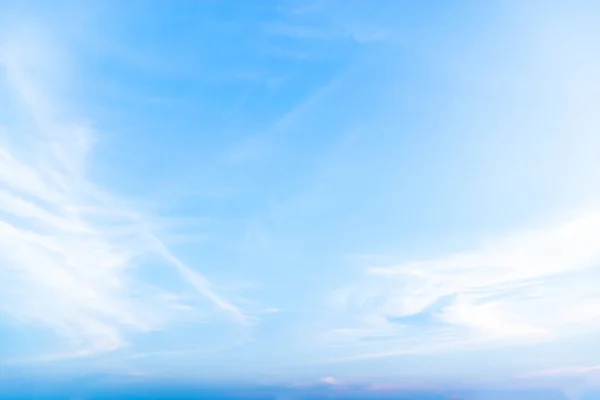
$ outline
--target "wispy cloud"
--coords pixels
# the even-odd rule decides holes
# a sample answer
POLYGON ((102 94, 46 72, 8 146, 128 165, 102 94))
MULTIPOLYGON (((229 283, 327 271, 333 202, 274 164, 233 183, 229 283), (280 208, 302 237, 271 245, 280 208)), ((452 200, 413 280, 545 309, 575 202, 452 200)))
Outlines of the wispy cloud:
POLYGON ((341 381, 335 378, 331 377, 325 377, 320 380, 323 384, 324 383, 331 385, 341 385, 342 383, 341 381))
POLYGON ((564 395, 569 399, 575 400, 583 398, 584 394, 590 391, 591 388, 597 388, 600 383, 600 365, 576 365, 557 368, 545 369, 540 370, 519 375, 517 379, 530 384, 533 382, 546 386, 550 385, 560 387, 564 395))
POLYGON ((19 118, 6 119, 0 129, 0 237, 1 311, 23 322, 47 328, 68 341, 69 347, 65 353, 49 355, 48 359, 66 356, 83 356, 112 350, 125 346, 128 332, 144 332, 162 328, 176 313, 185 304, 173 304, 174 297, 160 287, 136 278, 136 270, 149 258, 159 259, 221 312, 239 322, 246 322, 250 318, 241 309, 215 291, 209 281, 173 254, 154 232, 155 221, 130 207, 123 201, 96 185, 88 178, 87 167, 96 134, 90 126, 71 114, 53 84, 61 71, 69 66, 64 57, 57 57, 58 49, 42 35, 25 31, 3 36, 0 48, 0 64, 4 72, 2 91, 19 118))
POLYGON ((520 376, 524 378, 537 377, 545 377, 568 376, 572 376, 585 375, 593 373, 600 373, 600 365, 576 366, 560 368, 550 369, 546 369, 525 374, 520 376))
POLYGON ((348 320, 348 326, 330 331, 329 336, 334 342, 363 343, 378 338, 390 342, 386 350, 375 354, 364 354, 359 357, 381 356, 452 349, 463 346, 491 346, 530 343, 542 340, 553 340, 570 334, 594 331, 600 327, 600 290, 593 283, 600 275, 600 246, 596 240, 600 235, 600 213, 590 212, 566 222, 546 228, 519 231, 507 236, 488 240, 473 250, 391 266, 368 268, 364 281, 338 291, 333 297, 334 307, 342 311, 348 320))

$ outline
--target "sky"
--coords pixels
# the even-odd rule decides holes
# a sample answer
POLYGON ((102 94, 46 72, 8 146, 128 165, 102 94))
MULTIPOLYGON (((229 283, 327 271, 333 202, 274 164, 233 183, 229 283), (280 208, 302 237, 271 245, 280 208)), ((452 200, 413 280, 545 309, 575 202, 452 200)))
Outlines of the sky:
POLYGON ((422 388, 450 387, 557 388, 571 400, 600 384, 600 53, 600 3, 591 0, 409 1, 400 0, 146 1, 41 1, 0 1, 0 377, 7 388, 19 378, 70 382, 74 379, 223 383, 301 387, 422 388))

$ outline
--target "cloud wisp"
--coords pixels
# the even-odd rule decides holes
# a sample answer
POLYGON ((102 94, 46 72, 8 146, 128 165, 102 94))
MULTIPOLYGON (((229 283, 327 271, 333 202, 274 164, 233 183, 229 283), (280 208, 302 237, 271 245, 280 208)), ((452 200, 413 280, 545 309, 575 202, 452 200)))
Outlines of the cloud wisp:
POLYGON ((337 343, 360 344, 389 341, 388 350, 359 357, 375 357, 453 349, 459 347, 517 345, 559 339, 568 335, 593 332, 600 327, 600 291, 594 283, 600 275, 600 246, 597 240, 600 235, 600 213, 590 212, 566 222, 548 228, 522 231, 486 242, 474 250, 390 266, 368 268, 364 282, 339 290, 334 297, 334 307, 339 310, 351 321, 348 326, 328 332, 328 336, 337 343))
POLYGON ((600 372, 600 365, 593 365, 589 366, 574 366, 561 368, 549 369, 542 370, 524 374, 520 377, 526 378, 535 377, 545 377, 568 376, 578 376, 600 372))
POLYGON ((135 211, 121 200, 94 184, 85 173, 96 134, 88 125, 69 115, 50 83, 65 61, 52 52, 52 46, 42 41, 39 36, 13 34, 5 36, 0 48, 0 64, 3 72, 2 97, 11 112, 0 126, 0 237, 1 311, 24 323, 49 329, 68 342, 67 350, 47 357, 54 358, 90 355, 117 349, 126 345, 128 333, 161 329, 184 308, 173 294, 155 284, 141 280, 135 275, 145 259, 159 259, 217 309, 239 322, 247 322, 250 318, 240 308, 216 292, 209 281, 173 254, 151 228, 154 224, 151 218, 135 211))

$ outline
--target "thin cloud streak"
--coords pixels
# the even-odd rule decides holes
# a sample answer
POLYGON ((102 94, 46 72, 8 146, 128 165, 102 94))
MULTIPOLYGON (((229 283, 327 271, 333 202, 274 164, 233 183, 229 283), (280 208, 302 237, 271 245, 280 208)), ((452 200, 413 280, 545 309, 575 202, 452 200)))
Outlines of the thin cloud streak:
POLYGON ((68 115, 60 97, 54 95, 49 82, 53 82, 53 73, 63 67, 64 60, 54 57, 52 46, 34 36, 14 34, 5 37, 0 48, 0 62, 5 72, 4 92, 26 121, 3 126, 0 135, 0 269, 2 277, 1 311, 24 323, 48 328, 68 342, 68 349, 63 353, 51 353, 36 359, 47 360, 86 356, 117 349, 127 345, 126 336, 130 333, 162 329, 170 320, 177 317, 167 291, 136 278, 135 272, 144 258, 157 256, 221 312, 240 322, 245 322, 249 318, 242 310, 214 291, 209 281, 177 258, 152 231, 153 221, 132 211, 119 200, 91 182, 85 173, 95 135, 92 129, 68 115))
POLYGON ((542 377, 570 376, 586 375, 593 373, 600 373, 600 365, 594 365, 590 366, 576 366, 560 368, 552 369, 547 369, 528 373, 521 375, 521 378, 542 377))

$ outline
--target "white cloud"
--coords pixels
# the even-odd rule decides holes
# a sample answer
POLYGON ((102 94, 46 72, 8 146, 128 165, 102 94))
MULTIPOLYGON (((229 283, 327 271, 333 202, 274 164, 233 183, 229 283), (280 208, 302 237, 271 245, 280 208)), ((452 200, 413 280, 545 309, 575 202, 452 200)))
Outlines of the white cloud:
MULTIPOLYGON (((435 257, 397 263, 382 261, 380 265, 368 268, 361 280, 333 293, 331 303, 336 324, 326 332, 325 339, 331 344, 348 346, 356 354, 347 358, 367 358, 471 348, 517 345, 550 341, 600 329, 600 244, 600 216, 597 184, 600 172, 597 154, 600 122, 597 111, 599 84, 597 46, 598 31, 588 18, 569 10, 545 9, 544 18, 539 18, 539 8, 518 8, 523 26, 515 25, 514 49, 527 42, 526 51, 497 52, 497 44, 508 40, 503 36, 467 52, 479 56, 494 48, 494 54, 515 58, 507 62, 482 55, 479 67, 458 56, 461 73, 469 79, 459 80, 464 90, 487 95, 486 85, 495 88, 492 97, 512 103, 522 103, 523 114, 512 115, 503 109, 499 125, 482 124, 473 142, 490 140, 490 146, 474 147, 481 158, 471 168, 482 173, 474 180, 476 188, 488 188, 500 197, 509 193, 517 203, 534 188, 544 193, 539 202, 540 213, 531 217, 563 215, 563 219, 535 229, 516 229, 504 236, 473 244, 472 248, 435 257), (515 59, 527 66, 516 70, 507 68, 515 59), (469 86, 474 76, 480 76, 487 84, 469 86), (507 92, 498 91, 496 85, 501 81, 507 92), (509 122, 510 129, 504 129, 503 121, 509 122), (588 210, 575 216, 574 210, 588 210)), ((496 115, 490 103, 482 102, 481 111, 487 115, 496 115)), ((498 215, 506 215, 509 205, 498 204, 498 215)))
POLYGON ((563 376, 584 375, 594 373, 600 373, 600 365, 588 365, 584 366, 574 366, 561 368, 551 369, 547 369, 521 375, 523 378, 538 377, 548 377, 563 376))
POLYGON ((19 114, 0 123, 0 257, 1 291, 0 310, 23 322, 49 328, 61 337, 67 339, 70 347, 66 353, 47 355, 47 359, 65 356, 82 356, 116 349, 125 345, 127 332, 144 332, 162 327, 177 309, 164 290, 136 280, 133 268, 146 256, 158 257, 204 297, 225 314, 243 322, 249 320, 244 312, 213 290, 210 282, 175 256, 153 232, 149 219, 134 211, 86 178, 86 166, 95 135, 92 129, 71 116, 53 89, 65 83, 57 72, 67 67, 64 57, 56 58, 55 46, 42 35, 11 31, 0 44, 0 65, 5 73, 1 93, 19 114))
POLYGON ((517 377, 518 380, 522 380, 531 384, 532 382, 546 386, 550 385, 560 387, 567 398, 575 400, 583 398, 583 395, 593 388, 597 388, 600 383, 600 365, 579 365, 549 369, 545 369, 523 374, 517 377))
POLYGON ((332 305, 347 317, 348 325, 341 329, 329 331, 330 339, 337 342, 361 343, 377 337, 391 340, 387 350, 373 356, 381 356, 412 352, 433 351, 467 345, 491 346, 528 343, 559 338, 567 335, 598 330, 600 326, 600 289, 596 284, 600 275, 600 213, 590 212, 578 218, 547 228, 522 231, 500 238, 489 240, 474 250, 392 266, 368 268, 364 281, 337 292, 332 305))
POLYGON ((323 384, 324 383, 331 385, 341 385, 342 383, 341 381, 335 378, 331 377, 325 377, 320 380, 323 384))

